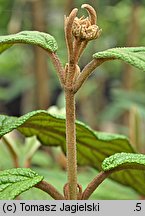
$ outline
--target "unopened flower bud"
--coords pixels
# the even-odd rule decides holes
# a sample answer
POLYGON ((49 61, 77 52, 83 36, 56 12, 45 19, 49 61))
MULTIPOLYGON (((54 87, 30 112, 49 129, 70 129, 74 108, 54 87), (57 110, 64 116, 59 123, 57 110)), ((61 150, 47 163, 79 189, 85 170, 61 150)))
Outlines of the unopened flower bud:
POLYGON ((98 38, 100 35, 102 30, 96 25, 92 25, 91 22, 88 17, 86 18, 82 17, 80 18, 76 17, 74 20, 72 28, 72 32, 74 36, 74 37, 79 38, 82 40, 89 40, 87 41, 92 40, 98 38))

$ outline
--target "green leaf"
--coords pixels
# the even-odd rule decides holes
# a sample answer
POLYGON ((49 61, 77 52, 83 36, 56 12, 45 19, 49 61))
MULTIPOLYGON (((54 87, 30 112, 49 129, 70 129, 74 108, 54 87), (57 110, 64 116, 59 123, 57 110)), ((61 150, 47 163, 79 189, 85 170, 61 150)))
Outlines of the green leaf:
POLYGON ((4 52, 4 51, 12 46, 12 45, 22 43, 27 44, 36 45, 50 52, 55 52, 57 49, 58 48, 56 40, 50 35, 46 33, 37 31, 23 31, 16 34, 7 35, 3 36, 0 36, 0 53, 4 52))
POLYGON ((122 152, 123 153, 117 153, 105 159, 102 164, 102 169, 105 171, 111 170, 134 169, 145 170, 145 155, 141 154, 126 153, 122 152))
POLYGON ((0 172, 0 200, 11 200, 23 192, 31 188, 41 181, 42 181, 43 177, 39 175, 30 169, 26 168, 13 168, 15 169, 11 169, 3 171, 0 172))
MULTIPOLYGON (((10 117, 2 115, 0 117, 0 125, 1 123, 0 132, 0 136, 4 135, 15 129, 19 130, 22 134, 28 137, 36 135, 42 144, 49 146, 60 146, 64 152, 66 152, 65 135, 65 117, 58 115, 51 114, 46 111, 38 110, 29 113, 23 116, 18 118, 14 117, 10 117)), ((126 152, 127 153, 136 153, 126 137, 122 135, 118 135, 105 133, 101 132, 97 132, 93 130, 89 127, 82 123, 76 120, 77 140, 77 156, 79 165, 85 165, 90 166, 98 170, 102 170, 101 166, 104 159, 116 153, 126 152)), ((121 172, 117 172, 111 175, 111 178, 118 182, 131 187, 135 189, 139 193, 145 195, 145 185, 144 181, 145 177, 145 172, 138 170, 126 170, 121 172)))
POLYGON ((100 59, 104 59, 104 61, 119 59, 124 61, 129 64, 130 64, 135 67, 143 71, 145 71, 145 47, 128 47, 124 48, 114 48, 110 49, 100 52, 94 54, 93 57, 93 58, 100 59))

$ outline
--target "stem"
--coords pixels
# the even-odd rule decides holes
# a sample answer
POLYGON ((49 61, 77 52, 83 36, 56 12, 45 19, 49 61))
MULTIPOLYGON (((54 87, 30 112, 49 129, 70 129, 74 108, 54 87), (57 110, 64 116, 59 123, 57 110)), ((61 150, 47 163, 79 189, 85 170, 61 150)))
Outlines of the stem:
POLYGON ((80 58, 82 54, 88 43, 88 41, 84 40, 86 41, 83 41, 79 50, 79 53, 78 58, 80 58))
POLYGON ((89 183, 87 187, 84 191, 82 195, 82 200, 87 200, 96 189, 112 172, 113 171, 107 171, 105 172, 103 171, 101 172, 89 183))
POLYGON ((104 62, 111 60, 116 60, 113 58, 102 58, 98 59, 94 59, 85 66, 77 80, 74 87, 74 93, 76 93, 87 79, 90 76, 94 69, 95 69, 99 66, 104 62))
POLYGON ((82 41, 78 38, 77 37, 74 41, 74 49, 73 47, 74 51, 74 64, 78 64, 79 56, 79 52, 81 45, 82 41))
POLYGON ((77 163, 76 140, 76 135, 75 116, 75 97, 73 91, 71 90, 66 89, 65 91, 66 107, 66 139, 67 157, 67 166, 68 176, 69 194, 69 199, 72 200, 77 200, 77 163))
POLYGON ((64 200, 65 199, 63 195, 58 191, 57 190, 57 189, 50 184, 45 181, 42 181, 36 185, 35 186, 35 187, 40 189, 44 191, 50 195, 50 196, 56 200, 64 200))
POLYGON ((85 81, 90 75, 95 68, 102 64, 105 60, 104 59, 98 60, 94 59, 86 65, 82 71, 76 82, 75 86, 74 87, 74 92, 77 92, 78 90, 82 85, 85 81))
POLYGON ((11 155, 12 156, 15 168, 18 168, 19 166, 19 161, 18 156, 12 145, 8 140, 9 139, 5 139, 7 138, 3 136, 2 139, 3 143, 4 142, 8 148, 11 155))
POLYGON ((65 84, 64 83, 64 69, 60 60, 57 54, 55 53, 47 52, 49 56, 50 57, 53 64, 56 69, 57 74, 59 78, 61 85, 65 84))

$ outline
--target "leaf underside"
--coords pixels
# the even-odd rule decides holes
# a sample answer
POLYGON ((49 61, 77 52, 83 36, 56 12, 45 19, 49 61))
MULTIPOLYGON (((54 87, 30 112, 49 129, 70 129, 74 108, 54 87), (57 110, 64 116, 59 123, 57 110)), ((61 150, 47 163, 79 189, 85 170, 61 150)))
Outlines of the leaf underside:
POLYGON ((104 171, 115 170, 130 169, 134 169, 145 170, 145 155, 141 154, 127 153, 121 152, 123 153, 116 153, 116 154, 109 157, 104 160, 102 164, 102 168, 104 171))
MULTIPOLYGON (((29 113, 19 118, 15 117, 9 117, 4 115, 0 115, 0 137, 6 134, 15 129, 21 132, 24 136, 28 137, 36 135, 37 137, 43 145, 52 146, 60 146, 65 154, 66 153, 65 138, 65 118, 54 114, 50 114, 46 111, 38 110, 29 113)), ((102 170, 101 164, 105 158, 110 156, 116 153, 126 152, 127 153, 135 153, 134 149, 133 149, 128 140, 125 136, 119 135, 110 134, 101 132, 97 132, 93 130, 84 124, 76 120, 77 140, 77 156, 79 165, 85 165, 90 166, 98 170, 102 170)), ((141 194, 145 195, 145 186, 144 182, 145 176, 145 172, 138 170, 124 170, 126 171, 116 172, 110 176, 111 178, 118 182, 131 187, 141 194), (137 186, 140 185, 140 187, 137 186)))
POLYGON ((7 35, 3 36, 0 36, 0 53, 4 52, 6 50, 12 46, 12 45, 21 43, 25 44, 36 45, 50 52, 55 52, 57 49, 58 48, 56 40, 50 35, 49 34, 37 31, 23 31, 16 34, 7 35))
POLYGON ((15 168, 13 169, 6 170, 4 171, 0 171, 0 200, 11 200, 13 199, 23 192, 31 188, 44 179, 43 178, 43 177, 39 175, 30 169, 28 168, 15 168))
POLYGON ((113 60, 117 59, 122 60, 131 65, 145 72, 145 47, 127 47, 123 48, 114 48, 110 49, 100 52, 94 54, 93 57, 93 58, 100 59, 104 59, 104 61, 113 60))

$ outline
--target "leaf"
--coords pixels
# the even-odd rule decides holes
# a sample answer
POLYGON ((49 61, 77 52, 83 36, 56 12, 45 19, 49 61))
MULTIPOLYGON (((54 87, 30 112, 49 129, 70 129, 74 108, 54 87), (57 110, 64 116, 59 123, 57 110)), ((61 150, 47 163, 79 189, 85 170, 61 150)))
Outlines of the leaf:
POLYGON ((31 188, 41 181, 42 181, 43 177, 39 175, 30 169, 24 168, 13 168, 15 169, 11 169, 3 171, 0 172, 0 200, 11 200, 23 192, 31 188))
POLYGON ((123 153, 117 153, 105 159, 102 164, 102 169, 105 171, 111 170, 134 169, 145 170, 145 155, 141 154, 126 153, 122 152, 123 153))
MULTIPOLYGON (((23 116, 18 118, 14 117, 10 117, 2 115, 0 117, 0 125, 1 123, 0 132, 0 136, 4 135, 15 129, 19 130, 22 134, 28 137, 36 135, 37 137, 43 145, 52 146, 60 146, 64 152, 66 152, 65 137, 65 117, 58 115, 51 114, 46 111, 38 110, 29 113, 23 116)), ((98 170, 102 170, 101 164, 105 158, 110 156, 116 153, 126 152, 127 153, 135 153, 135 151, 125 136, 121 135, 110 134, 101 132, 97 132, 93 130, 89 127, 82 123, 76 120, 77 140, 77 156, 79 165, 85 165, 90 166, 98 170)), ((139 193, 145 195, 145 185, 144 181, 145 177, 145 172, 138 170, 126 170, 121 172, 117 172, 111 175, 111 178, 118 182, 131 187, 135 189, 139 193)))
POLYGON ((128 47, 124 48, 114 48, 110 49, 100 52, 94 54, 93 57, 93 58, 100 59, 104 59, 104 61, 119 59, 124 61, 129 64, 130 64, 135 67, 143 71, 145 71, 145 47, 128 47))
POLYGON ((4 51, 12 46, 12 45, 20 43, 35 45, 36 45, 50 52, 55 52, 57 49, 58 48, 56 40, 50 35, 46 33, 37 31, 23 31, 16 34, 7 35, 3 36, 0 36, 0 53, 4 52, 4 51))

